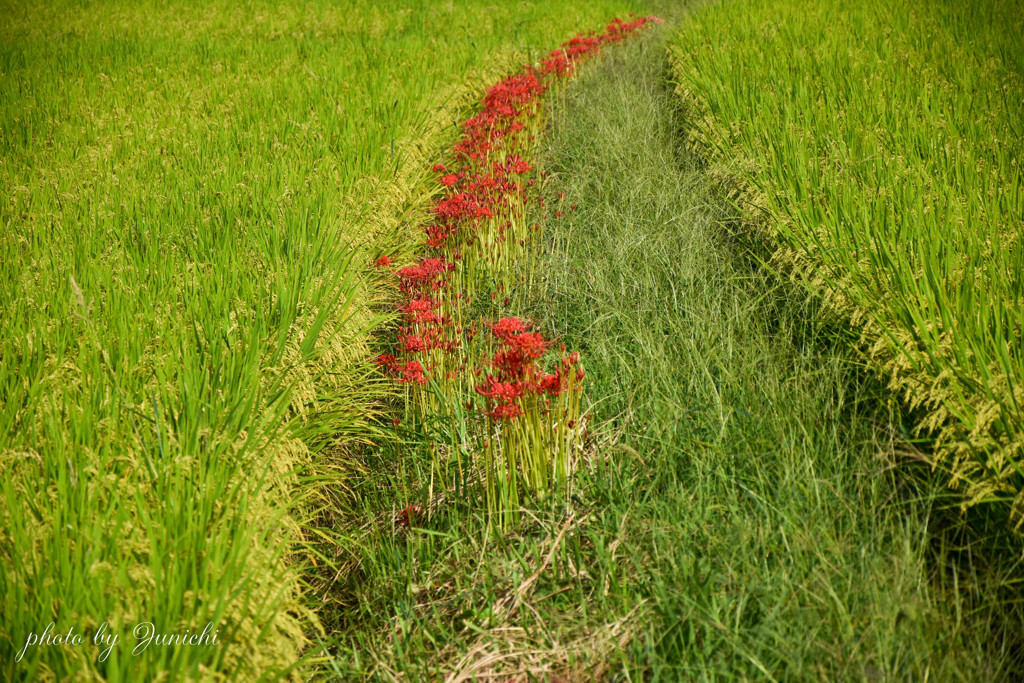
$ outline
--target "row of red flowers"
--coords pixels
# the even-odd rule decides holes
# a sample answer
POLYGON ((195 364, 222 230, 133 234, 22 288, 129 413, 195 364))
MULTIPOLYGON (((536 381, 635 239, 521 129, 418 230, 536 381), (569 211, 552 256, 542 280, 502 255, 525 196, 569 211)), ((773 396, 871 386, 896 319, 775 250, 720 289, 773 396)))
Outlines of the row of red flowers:
MULTIPOLYGON (((527 222, 527 208, 532 202, 543 208, 543 201, 533 189, 537 181, 533 165, 527 160, 543 125, 543 95, 561 79, 574 73, 578 64, 608 44, 618 42, 656 18, 639 17, 630 21, 614 20, 598 35, 578 35, 541 60, 539 66, 527 66, 487 90, 479 113, 462 124, 463 136, 453 148, 449 162, 434 165, 441 191, 425 230, 424 253, 417 263, 393 270, 402 297, 401 320, 392 353, 381 354, 377 362, 393 380, 409 386, 410 409, 419 416, 455 402, 473 407, 473 395, 480 396, 480 414, 486 416, 483 439, 488 463, 504 462, 503 504, 516 503, 518 476, 535 489, 567 480, 568 452, 578 435, 580 384, 585 376, 577 353, 565 353, 548 360, 554 345, 520 317, 496 315, 500 307, 511 304, 510 294, 525 267, 538 225, 527 222)), ((498 493, 497 473, 488 471, 488 500, 498 493)), ((377 260, 377 267, 393 268, 392 260, 385 255, 377 260)))

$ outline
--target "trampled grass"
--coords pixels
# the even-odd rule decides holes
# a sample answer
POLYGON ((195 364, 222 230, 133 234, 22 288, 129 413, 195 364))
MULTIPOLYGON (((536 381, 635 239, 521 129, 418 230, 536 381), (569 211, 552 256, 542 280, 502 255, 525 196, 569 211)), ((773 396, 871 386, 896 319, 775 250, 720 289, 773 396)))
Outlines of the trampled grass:
POLYGON ((998 502, 1018 528, 1024 520, 1024 278, 1024 107, 1023 5, 1017 1, 831 3, 740 0, 706 7, 684 22, 672 46, 675 71, 694 130, 693 141, 715 160, 718 171, 739 185, 742 206, 761 232, 779 246, 775 261, 825 293, 831 310, 863 332, 859 341, 871 363, 918 414, 921 433, 935 438, 937 464, 964 493, 964 505, 998 502))
POLYGON ((0 379, 0 625, 0 660, 5 678, 64 678, 91 674, 115 680, 278 677, 295 664, 318 622, 302 600, 301 564, 300 525, 313 513, 316 492, 308 479, 331 467, 331 453, 373 437, 375 408, 388 391, 368 366, 367 332, 382 319, 370 307, 381 295, 369 265, 380 249, 410 249, 409 215, 426 209, 428 158, 457 135, 462 111, 488 84, 571 36, 634 9, 626 2, 506 4, 212 2, 3 3, 0 7, 0 379), (32 646, 16 664, 15 655, 50 623, 90 635, 105 621, 122 640, 104 660, 96 647, 32 646), (199 632, 208 621, 219 629, 218 646, 151 648, 132 657, 131 629, 149 620, 160 633, 199 632))

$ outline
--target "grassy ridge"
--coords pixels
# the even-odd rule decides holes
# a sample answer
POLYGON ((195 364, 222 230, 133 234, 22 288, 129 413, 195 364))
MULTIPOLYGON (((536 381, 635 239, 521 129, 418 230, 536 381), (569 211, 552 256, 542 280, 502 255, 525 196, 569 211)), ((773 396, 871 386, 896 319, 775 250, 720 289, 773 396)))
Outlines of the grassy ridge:
POLYGON ((740 1, 709 6, 684 23, 671 48, 682 95, 697 128, 693 141, 716 159, 718 171, 741 184, 749 219, 780 246, 774 260, 825 293, 830 309, 863 330, 859 342, 875 367, 921 416, 919 428, 937 439, 936 462, 964 492, 965 505, 996 501, 1010 507, 1017 527, 1024 521, 1024 343, 1024 171, 1019 160, 1024 157, 1024 57, 1019 49, 1024 7, 1020 2, 869 2, 847 7, 819 0, 803 3, 740 1))
POLYGON ((362 245, 401 250, 404 213, 422 209, 423 178, 439 145, 453 138, 460 107, 500 74, 572 34, 630 10, 625 3, 436 6, 432 3, 131 3, 2 3, 0 13, 0 248, 7 255, 0 264, 0 559, 0 658, 5 678, 67 677, 85 672, 109 679, 239 677, 247 680, 292 666, 317 619, 304 609, 296 567, 286 562, 299 539, 300 504, 312 491, 295 476, 318 454, 371 437, 375 403, 386 393, 365 368, 367 330, 378 321, 368 308, 377 295, 362 245), (30 647, 21 663, 12 662, 29 635, 50 623, 88 635, 106 620, 123 641, 104 662, 91 647, 30 647), (160 633, 178 633, 214 622, 220 633, 217 647, 155 648, 132 658, 132 627, 151 620, 160 633))
POLYGON ((1007 629, 994 602, 999 573, 934 572, 947 564, 950 547, 933 534, 941 486, 926 482, 901 492, 890 425, 871 386, 827 334, 819 336, 810 307, 765 272, 752 272, 719 227, 728 207, 697 158, 681 149, 676 103, 664 66, 666 30, 655 29, 632 44, 608 50, 555 100, 545 147, 549 178, 543 190, 550 210, 545 256, 536 263, 533 287, 513 292, 515 311, 528 306, 545 331, 582 352, 595 428, 590 451, 575 474, 572 497, 538 503, 511 532, 494 539, 480 511, 459 497, 431 492, 431 452, 415 435, 399 430, 398 449, 368 455, 348 525, 347 572, 335 585, 333 668, 344 679, 403 680, 685 680, 725 679, 812 680, 994 680, 1013 677, 1016 618, 1007 629), (392 521, 409 500, 434 511, 408 528, 392 521))

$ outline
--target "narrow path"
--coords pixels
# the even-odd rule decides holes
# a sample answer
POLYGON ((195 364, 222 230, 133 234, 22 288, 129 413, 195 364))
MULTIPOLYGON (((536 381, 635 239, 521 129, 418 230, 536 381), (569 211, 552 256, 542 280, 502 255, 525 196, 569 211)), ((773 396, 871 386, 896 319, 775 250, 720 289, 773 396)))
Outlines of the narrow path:
POLYGON ((581 495, 593 504, 604 528, 591 528, 589 573, 609 579, 588 618, 607 623, 637 607, 642 611, 620 662, 629 672, 667 678, 723 676, 775 680, 1000 679, 1009 656, 990 647, 993 627, 983 616, 965 621, 957 592, 937 589, 929 574, 936 488, 921 484, 908 493, 905 468, 896 471, 883 404, 828 338, 818 338, 808 305, 748 263, 720 223, 727 211, 695 159, 683 151, 681 127, 665 66, 664 30, 612 54, 572 86, 557 114, 548 152, 548 203, 565 214, 549 232, 549 255, 539 272, 549 274, 533 305, 547 323, 585 358, 595 412, 611 434, 581 495))

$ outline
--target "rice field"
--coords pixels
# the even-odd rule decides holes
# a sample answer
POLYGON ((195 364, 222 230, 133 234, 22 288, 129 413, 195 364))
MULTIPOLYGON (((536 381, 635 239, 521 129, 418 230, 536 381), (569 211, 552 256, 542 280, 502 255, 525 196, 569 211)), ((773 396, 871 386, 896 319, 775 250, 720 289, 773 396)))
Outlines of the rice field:
POLYGON ((1024 184, 1021 176, 1024 8, 1019 0, 838 4, 822 1, 513 3, 327 0, 0 2, 0 637, 0 678, 7 680, 663 680, 729 678, 776 680, 1013 680, 1024 674, 1019 529, 1024 525, 1022 303, 1024 184))
POLYGON ((1011 512, 1014 528, 1024 524, 1024 280, 1024 168, 1024 50, 1024 5, 1018 2, 866 2, 851 8, 828 2, 740 2, 718 4, 684 22, 671 50, 675 76, 694 127, 690 142, 703 148, 721 175, 732 183, 750 225, 778 246, 773 261, 824 294, 832 314, 850 323, 866 360, 917 415, 916 435, 934 440, 933 462, 963 494, 963 505, 992 504, 1011 512))

